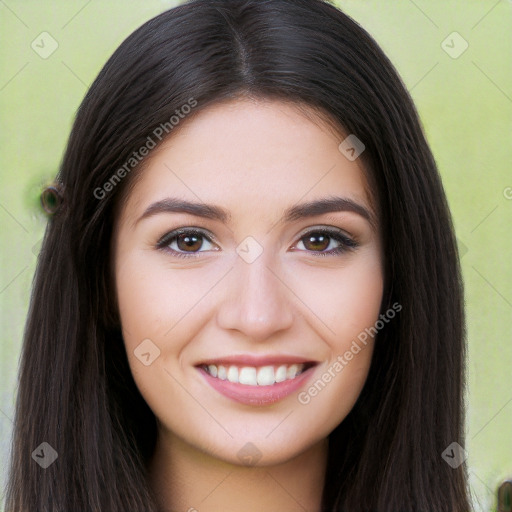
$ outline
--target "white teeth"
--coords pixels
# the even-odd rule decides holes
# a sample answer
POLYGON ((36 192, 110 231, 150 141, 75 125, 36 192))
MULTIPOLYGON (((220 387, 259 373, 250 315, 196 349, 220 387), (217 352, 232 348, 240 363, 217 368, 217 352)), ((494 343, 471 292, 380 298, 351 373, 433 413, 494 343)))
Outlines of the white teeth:
POLYGON ((256 375, 256 368, 252 367, 244 367, 240 369, 239 376, 239 380, 238 378, 239 383, 249 385, 256 386, 257 384, 256 375))
POLYGON ((274 368, 271 366, 266 366, 260 368, 257 373, 257 384, 261 386, 262 385, 270 385, 274 384, 275 380, 274 373, 274 368))
POLYGON ((287 379, 287 369, 286 365, 282 365, 278 367, 278 368, 275 375, 275 380, 277 383, 282 382, 287 379))
POLYGON ((227 373, 227 380, 233 383, 238 383, 238 368, 235 366, 230 366, 227 373))
POLYGON ((286 374, 287 379, 293 379, 296 375, 297 374, 299 369, 298 365, 294 364, 293 364, 288 367, 286 374))
MULTIPOLYGON (((221 379, 222 380, 227 380, 227 376, 226 369, 224 366, 221 365, 217 367, 217 378, 221 379)), ((207 368, 210 368, 210 366, 214 366, 215 368, 215 365, 211 365, 207 368)), ((213 373, 212 376, 214 376, 213 373)))
POLYGON ((282 365, 275 367, 270 365, 257 368, 248 366, 240 367, 232 365, 226 369, 227 366, 210 364, 203 367, 211 376, 234 383, 238 383, 251 386, 268 386, 288 380, 293 379, 304 371, 305 364, 300 364, 282 365))

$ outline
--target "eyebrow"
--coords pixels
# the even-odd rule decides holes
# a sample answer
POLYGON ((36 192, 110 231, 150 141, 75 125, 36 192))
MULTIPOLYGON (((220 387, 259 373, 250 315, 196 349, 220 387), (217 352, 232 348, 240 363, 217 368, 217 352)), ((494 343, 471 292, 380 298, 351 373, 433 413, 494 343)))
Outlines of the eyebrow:
MULTIPOLYGON (((343 197, 328 197, 325 198, 295 205, 286 210, 279 222, 292 222, 300 219, 312 217, 333 212, 350 212, 355 213, 362 217, 373 226, 375 226, 373 216, 366 207, 351 199, 343 197)), ((230 212, 219 206, 211 204, 201 203, 196 203, 181 199, 169 197, 151 204, 135 222, 134 226, 143 219, 162 213, 185 213, 204 218, 221 222, 225 224, 229 223, 232 217, 230 212)))

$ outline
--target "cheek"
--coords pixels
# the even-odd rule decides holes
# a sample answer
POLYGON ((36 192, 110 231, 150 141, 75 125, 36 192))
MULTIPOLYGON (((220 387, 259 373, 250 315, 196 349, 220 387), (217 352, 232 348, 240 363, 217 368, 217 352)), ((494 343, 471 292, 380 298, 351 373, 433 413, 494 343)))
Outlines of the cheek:
POLYGON ((166 389, 166 398, 171 403, 182 399, 179 388, 168 372, 178 373, 181 379, 189 362, 184 355, 191 341, 201 330, 212 312, 203 306, 207 303, 206 297, 225 272, 224 268, 180 268, 176 265, 172 266, 164 260, 166 256, 151 254, 146 250, 129 249, 119 259, 116 271, 116 286, 123 337, 130 368, 137 386, 152 409, 157 410, 162 399, 160 391, 163 384, 166 389))
POLYGON ((133 348, 145 338, 158 340, 167 339, 180 339, 174 335, 187 315, 194 312, 194 308, 205 294, 210 279, 201 272, 190 272, 185 269, 168 269, 160 257, 145 254, 141 251, 133 253, 126 257, 117 269, 116 280, 120 316, 127 347, 133 348))
POLYGON ((162 314, 166 306, 167 301, 171 301, 175 298, 169 295, 169 290, 164 287, 159 273, 155 268, 144 263, 143 259, 131 256, 125 260, 116 274, 116 283, 119 309, 125 342, 128 348, 134 349, 136 345, 146 338, 155 339, 160 331, 169 323, 169 318, 165 318, 162 314))
POLYGON ((322 333, 326 333, 323 337, 326 356, 313 381, 296 397, 306 412, 313 417, 318 418, 328 432, 335 428, 346 416, 354 406, 365 384, 372 358, 374 341, 374 328, 379 318, 383 291, 383 276, 381 262, 376 253, 369 251, 351 265, 328 272, 323 269, 315 275, 304 272, 300 281, 303 285, 301 297, 305 297, 308 305, 317 315, 322 333))
POLYGON ((123 337, 131 372, 139 390, 150 407, 154 411, 161 411, 164 404, 177 402, 182 398, 172 378, 166 371, 168 360, 177 360, 191 333, 187 314, 194 315, 194 305, 200 298, 201 291, 198 287, 194 273, 169 268, 163 263, 160 255, 151 254, 146 250, 131 249, 122 254, 116 268, 116 286, 123 337), (161 392, 165 387, 165 395, 161 392))
POLYGON ((293 275, 294 283, 293 287, 299 297, 315 315, 310 318, 316 318, 316 322, 324 340, 334 352, 343 353, 350 344, 352 339, 356 338, 364 329, 374 324, 378 318, 381 305, 383 290, 383 276, 381 263, 376 251, 368 250, 352 260, 345 265, 330 269, 322 268, 307 268, 303 266, 293 275))

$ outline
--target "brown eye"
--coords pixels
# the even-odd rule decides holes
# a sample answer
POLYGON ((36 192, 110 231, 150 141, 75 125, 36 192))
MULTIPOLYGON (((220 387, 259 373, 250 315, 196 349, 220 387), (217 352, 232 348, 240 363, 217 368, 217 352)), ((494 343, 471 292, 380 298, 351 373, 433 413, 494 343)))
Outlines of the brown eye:
POLYGON ((194 252, 200 249, 202 245, 202 235, 191 234, 181 234, 176 237, 177 243, 178 248, 183 251, 190 252, 194 252))
MULTIPOLYGON (((358 248, 358 243, 346 235, 341 230, 322 229, 311 231, 303 236, 302 237, 297 245, 302 245, 306 251, 319 256, 334 256, 358 248)), ((302 250, 302 246, 298 248, 302 250)))
POLYGON ((211 239, 204 233, 196 229, 182 229, 173 231, 163 236, 157 243, 157 248, 169 252, 173 255, 180 257, 195 256, 205 250, 215 250, 211 239))
POLYGON ((307 250, 320 251, 324 251, 329 246, 331 238, 330 236, 319 232, 314 232, 302 238, 305 242, 303 243, 307 250))

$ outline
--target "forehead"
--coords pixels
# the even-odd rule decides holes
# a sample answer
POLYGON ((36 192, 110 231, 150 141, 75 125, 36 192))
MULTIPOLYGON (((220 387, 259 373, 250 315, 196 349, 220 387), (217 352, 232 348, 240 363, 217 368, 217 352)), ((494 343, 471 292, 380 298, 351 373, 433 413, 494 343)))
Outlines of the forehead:
POLYGON ((272 219, 290 205, 332 195, 342 195, 371 207, 372 201, 361 160, 349 161, 337 147, 346 136, 311 108, 278 100, 237 99, 208 106, 183 122, 148 158, 125 204, 122 215, 132 219, 152 202, 169 197, 177 197, 193 201, 219 204, 236 215, 243 213, 272 219))

